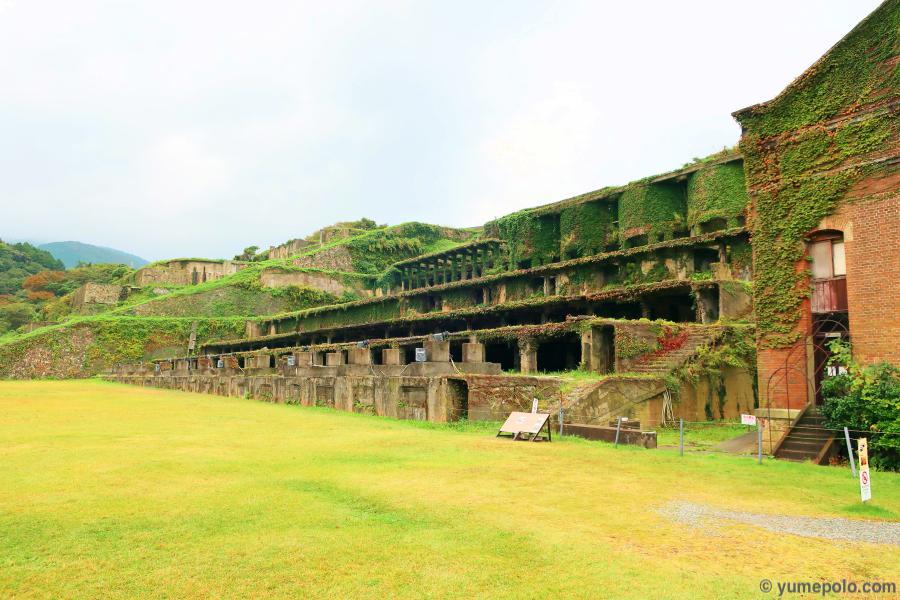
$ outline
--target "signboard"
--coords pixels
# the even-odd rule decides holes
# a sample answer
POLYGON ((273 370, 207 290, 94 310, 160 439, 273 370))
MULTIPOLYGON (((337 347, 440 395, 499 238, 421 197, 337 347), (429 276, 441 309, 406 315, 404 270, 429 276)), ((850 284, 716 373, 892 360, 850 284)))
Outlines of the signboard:
POLYGON ((741 414, 741 423, 744 425, 749 425, 753 426, 757 425, 757 418, 755 415, 747 414, 741 414))
POLYGON ((548 424, 550 415, 545 413, 534 413, 512 412, 500 429, 497 435, 506 434, 511 434, 514 439, 528 439, 533 441, 537 439, 542 429, 547 425, 547 439, 549 442, 550 436, 550 432, 548 424))
POLYGON ((296 359, 294 355, 288 355, 287 358, 287 365, 288 367, 292 367, 296 365, 296 359))
POLYGON ((536 414, 538 409, 538 400, 539 399, 535 398, 533 400, 531 412, 532 414, 536 414))
POLYGON ((865 502, 871 499, 871 482, 868 461, 867 438, 859 438, 858 443, 859 473, 861 496, 862 501, 865 502))
POLYGON ((220 358, 220 359, 217 360, 217 365, 216 365, 218 369, 224 368, 224 360, 220 358))
POLYGON ((427 362, 427 356, 425 348, 415 348, 415 362, 427 362))

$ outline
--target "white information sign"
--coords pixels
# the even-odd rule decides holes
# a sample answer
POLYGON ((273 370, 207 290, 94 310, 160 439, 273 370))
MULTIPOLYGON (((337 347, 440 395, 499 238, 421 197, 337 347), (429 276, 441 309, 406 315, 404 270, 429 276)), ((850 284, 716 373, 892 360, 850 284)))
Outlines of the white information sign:
POLYGON ((859 438, 858 443, 859 471, 861 498, 864 503, 871 499, 871 482, 868 461, 867 438, 859 438))
POLYGON ((757 418, 755 415, 747 414, 741 414, 741 423, 744 425, 749 425, 753 426, 757 425, 757 418))

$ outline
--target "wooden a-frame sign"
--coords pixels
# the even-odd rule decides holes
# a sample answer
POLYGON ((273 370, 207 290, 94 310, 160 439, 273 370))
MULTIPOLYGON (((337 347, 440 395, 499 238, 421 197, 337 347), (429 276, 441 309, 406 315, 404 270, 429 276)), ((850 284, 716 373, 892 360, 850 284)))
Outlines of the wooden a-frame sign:
POLYGON ((542 441, 551 441, 551 430, 549 424, 549 414, 539 413, 512 412, 498 432, 497 437, 505 434, 511 436, 513 440, 542 441), (546 427, 546 435, 542 434, 542 430, 546 427))

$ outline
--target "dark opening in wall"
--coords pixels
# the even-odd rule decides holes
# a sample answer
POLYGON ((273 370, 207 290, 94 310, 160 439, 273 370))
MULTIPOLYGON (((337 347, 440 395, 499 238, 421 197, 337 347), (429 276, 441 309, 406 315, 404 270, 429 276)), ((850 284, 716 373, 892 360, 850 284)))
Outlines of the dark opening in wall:
POLYGON ((723 230, 727 228, 727 223, 726 219, 722 218, 715 218, 707 221, 703 223, 701 223, 700 227, 701 233, 708 233, 716 231, 723 230))
POLYGON ((468 382, 464 379, 448 379, 447 381, 450 403, 450 409, 451 413, 450 418, 451 421, 468 419, 468 382))
POLYGON ((245 368, 245 357, 239 355, 238 360, 238 366, 241 370, 245 368))
POLYGON ((493 291, 491 287, 486 287, 482 289, 483 300, 483 304, 488 305, 493 304, 493 291))
POLYGON ((549 372, 568 371, 577 369, 581 361, 582 348, 580 335, 576 333, 570 333, 565 335, 541 341, 537 350, 537 367, 539 372, 549 372))
POLYGON ((517 269, 530 269, 532 265, 532 260, 530 259, 523 259, 525 260, 520 260, 516 266, 517 269))
POLYGON ((626 239, 623 245, 623 248, 632 248, 649 244, 648 234, 641 234, 626 239))
POLYGON ((694 266, 695 272, 708 272, 712 270, 712 263, 719 263, 719 252, 717 249, 705 248, 698 248, 693 250, 694 266))
POLYGON ((516 342, 500 341, 494 342, 485 342, 485 358, 486 362, 499 363, 504 371, 510 371, 518 369, 519 358, 518 347, 516 342))
POLYGON ((642 310, 639 302, 623 302, 621 303, 608 303, 602 305, 602 312, 597 312, 601 316, 625 319, 638 319, 642 317, 642 310))
POLYGON ((471 291, 471 296, 473 305, 479 305, 483 303, 484 299, 484 290, 480 288, 476 288, 471 291))
POLYGON ((557 278, 554 276, 549 276, 547 279, 547 295, 557 295, 557 278))
POLYGON ((441 310, 442 304, 441 300, 439 296, 431 295, 426 296, 426 307, 428 312, 433 312, 441 310))
POLYGON ((450 343, 450 356, 453 361, 458 363, 462 361, 462 341, 454 341, 450 343))
POLYGON ((717 322, 719 318, 719 289, 717 285, 700 288, 697 293, 697 306, 701 322, 705 324, 717 322))
MULTIPOLYGON (((615 370, 614 365, 615 332, 614 327, 610 326, 592 327, 591 336, 591 370, 603 374, 610 373, 615 370)), ((582 355, 584 358, 584 346, 582 355)))
POLYGON ((688 292, 676 294, 652 296, 645 300, 646 306, 648 307, 650 319, 662 319, 677 322, 696 322, 696 313, 693 300, 688 292))
POLYGON ((375 365, 383 365, 383 355, 382 348, 376 348, 371 350, 372 358, 372 363, 375 365))
POLYGON ((537 277, 531 279, 529 283, 529 290, 532 295, 544 295, 544 277, 537 277))
POLYGON ((403 346, 400 348, 401 352, 401 360, 403 364, 409 364, 415 362, 415 350, 416 346, 403 346))

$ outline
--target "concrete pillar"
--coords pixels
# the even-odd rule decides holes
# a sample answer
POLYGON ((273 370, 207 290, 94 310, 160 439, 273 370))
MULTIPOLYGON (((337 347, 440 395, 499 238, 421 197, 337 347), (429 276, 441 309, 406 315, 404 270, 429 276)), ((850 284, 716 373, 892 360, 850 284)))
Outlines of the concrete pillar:
POLYGON ((523 375, 538 371, 537 356, 537 351, 538 343, 533 340, 525 339, 520 339, 518 344, 520 360, 520 370, 523 375))
POLYGON ((450 350, 449 341, 444 341, 440 342, 433 340, 428 340, 424 342, 424 347, 426 351, 427 361, 432 362, 449 362, 450 358, 450 350))
POLYGON ((308 351, 299 351, 294 353, 295 361, 295 365, 298 367, 310 367, 313 363, 313 353, 308 351))
POLYGON ((269 323, 268 328, 268 335, 275 335, 277 334, 277 330, 275 322, 274 321, 269 323))
POLYGON ((403 351, 399 348, 386 348, 382 350, 382 363, 385 365, 401 365, 404 363, 403 358, 403 351))
POLYGON ((475 342, 462 343, 462 361, 469 363, 484 363, 485 349, 483 344, 475 342))
POLYGON ((271 354, 261 354, 256 356, 256 368, 271 368, 272 364, 272 358, 273 358, 271 354))
POLYGON ((361 365, 372 365, 372 351, 368 348, 354 348, 349 351, 348 360, 348 364, 361 365))
POLYGON ((339 351, 337 352, 330 352, 326 353, 325 358, 325 366, 339 366, 344 364, 343 353, 339 351))

